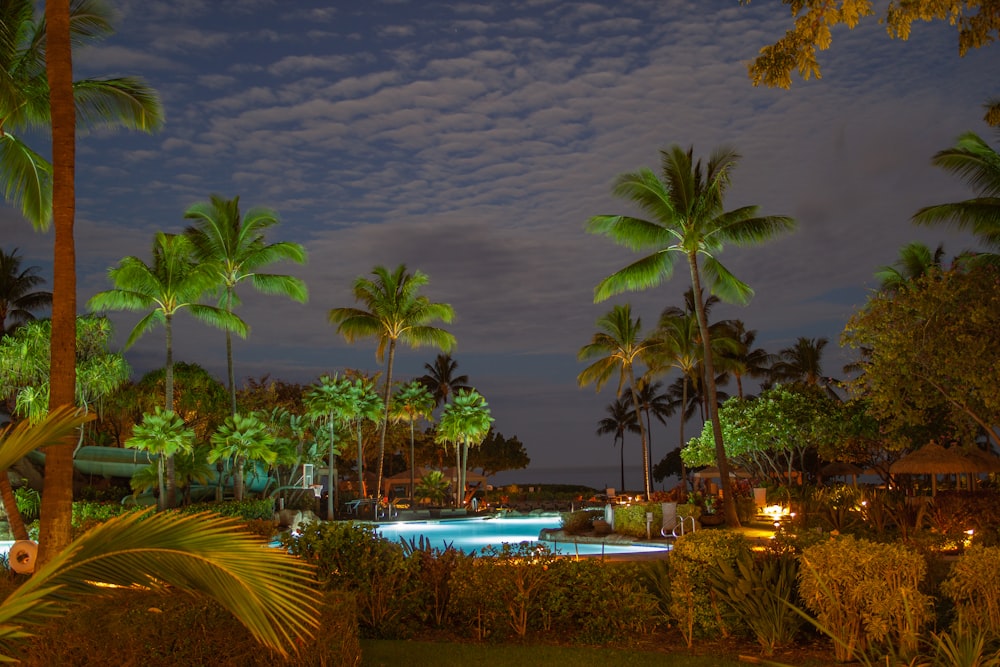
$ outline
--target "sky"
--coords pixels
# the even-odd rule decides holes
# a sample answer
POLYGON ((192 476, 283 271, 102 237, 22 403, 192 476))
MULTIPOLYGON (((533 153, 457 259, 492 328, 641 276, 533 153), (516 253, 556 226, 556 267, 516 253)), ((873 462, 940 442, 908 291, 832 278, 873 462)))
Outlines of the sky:
MULTIPOLYGON (((351 283, 377 265, 423 271, 431 278, 425 295, 455 307, 453 359, 488 401, 499 432, 521 439, 532 461, 528 470, 498 476, 497 482, 577 482, 599 487, 619 480, 619 450, 595 429, 616 389, 579 388, 577 353, 613 304, 630 302, 649 332, 663 307, 679 305, 689 285, 684 270, 659 287, 594 304, 593 289, 600 280, 638 257, 583 228, 591 215, 637 212, 610 193, 615 176, 646 166, 658 170, 659 150, 677 144, 705 157, 722 145, 742 154, 726 199, 727 208, 758 204, 762 213, 794 216, 798 230, 757 248, 728 248, 719 258, 757 293, 748 307, 717 307, 717 318, 738 317, 758 333, 757 344, 774 353, 802 336, 829 338, 824 370, 834 376, 852 356, 836 346, 847 320, 864 302, 878 268, 891 264, 905 242, 944 243, 949 256, 976 245, 971 239, 940 229, 915 228, 909 218, 919 207, 971 196, 959 180, 930 165, 931 156, 971 129, 993 143, 997 135, 980 120, 1000 63, 996 44, 958 57, 956 32, 944 24, 916 24, 908 42, 891 40, 873 18, 854 31, 835 30, 832 49, 821 53, 822 80, 794 80, 790 91, 752 87, 746 63, 788 28, 790 16, 779 2, 673 0, 454 2, 370 0, 364 3, 272 0, 117 0, 117 34, 74 55, 75 76, 140 75, 160 93, 167 123, 157 135, 101 130, 78 133, 76 232, 79 304, 110 286, 106 271, 127 254, 149 261, 154 233, 184 231, 184 210, 214 194, 273 209, 283 220, 268 239, 301 242, 309 254, 308 265, 277 267, 307 281, 309 304, 240 290, 250 337, 235 343, 237 381, 264 376, 303 383, 345 368, 378 371, 374 341, 347 344, 326 320, 330 308, 355 305, 351 283)), ((200 364, 221 379, 225 377, 224 335, 182 314, 175 325, 175 360, 200 364)), ((19 247, 25 262, 51 277, 52 235, 34 233, 12 208, 1 207, 5 249, 19 247)), ((137 376, 165 363, 165 339, 161 328, 149 333, 125 353, 137 376)), ((438 351, 402 348, 393 375, 402 380, 421 375, 438 351)), ((676 419, 654 427, 651 440, 654 462, 678 445, 676 419)), ((625 444, 630 488, 642 487, 638 436, 625 444)), ((123 344, 139 314, 114 314, 118 342, 123 344)))

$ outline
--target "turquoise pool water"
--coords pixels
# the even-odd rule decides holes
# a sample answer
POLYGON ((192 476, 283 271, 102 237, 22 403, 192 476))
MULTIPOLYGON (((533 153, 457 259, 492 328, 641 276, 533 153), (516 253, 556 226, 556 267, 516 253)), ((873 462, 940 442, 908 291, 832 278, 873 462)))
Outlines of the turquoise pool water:
POLYGON ((560 528, 560 519, 558 515, 546 516, 458 519, 452 520, 384 523, 378 525, 378 534, 397 543, 400 539, 417 542, 422 535, 429 541, 431 546, 442 549, 449 544, 467 553, 479 553, 487 546, 499 547, 502 543, 517 544, 524 542, 544 544, 554 551, 566 555, 636 554, 660 552, 665 548, 615 544, 602 544, 537 541, 542 528, 560 528))

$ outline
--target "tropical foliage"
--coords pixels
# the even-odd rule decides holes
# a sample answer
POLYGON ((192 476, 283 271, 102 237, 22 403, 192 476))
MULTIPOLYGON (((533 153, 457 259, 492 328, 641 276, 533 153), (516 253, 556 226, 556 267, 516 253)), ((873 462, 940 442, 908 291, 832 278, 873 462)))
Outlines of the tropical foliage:
POLYGON ((470 446, 478 446, 486 437, 494 420, 484 397, 474 390, 469 391, 459 390, 452 401, 446 405, 437 428, 437 441, 444 443, 453 443, 456 451, 456 469, 458 473, 456 500, 456 507, 464 506, 469 453, 470 446))
POLYGON ((18 325, 35 319, 34 311, 49 307, 52 300, 51 292, 35 289, 45 281, 41 276, 37 275, 38 267, 21 268, 22 258, 18 256, 18 248, 8 253, 0 248, 0 338, 18 325))

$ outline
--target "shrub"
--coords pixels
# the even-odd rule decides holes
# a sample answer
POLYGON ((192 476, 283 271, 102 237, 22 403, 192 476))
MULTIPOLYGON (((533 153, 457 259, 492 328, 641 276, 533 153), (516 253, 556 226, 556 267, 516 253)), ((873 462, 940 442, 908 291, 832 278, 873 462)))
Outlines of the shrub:
POLYGON ((422 620, 431 622, 434 627, 441 627, 444 623, 449 611, 452 590, 451 581, 460 561, 471 557, 449 545, 442 549, 432 548, 428 539, 421 535, 419 542, 401 540, 401 545, 408 560, 412 561, 418 583, 416 595, 416 609, 422 620))
POLYGON ((670 558, 671 582, 671 598, 669 609, 671 618, 679 624, 688 646, 692 646, 694 638, 717 635, 730 636, 739 626, 738 620, 731 611, 718 603, 716 593, 710 582, 710 572, 719 561, 734 566, 739 555, 750 548, 742 532, 712 529, 689 533, 677 540, 670 558))
POLYGON ((941 592, 955 603, 956 623, 965 628, 975 629, 984 631, 995 637, 1000 635, 1000 579, 996 576, 1000 567, 1000 548, 972 546, 954 564, 949 575, 941 586, 941 592))
POLYGON ((926 563, 920 555, 899 544, 881 544, 845 536, 807 547, 800 556, 799 592, 806 607, 816 615, 819 624, 834 640, 837 661, 852 660, 875 645, 891 648, 899 647, 901 653, 909 655, 916 651, 919 634, 931 615, 931 599, 918 590, 926 572, 926 563))
POLYGON ((646 517, 647 513, 653 513, 651 528, 653 535, 659 536, 662 519, 662 506, 658 503, 647 503, 625 506, 618 506, 614 507, 615 533, 631 536, 642 539, 647 538, 646 517))
POLYGON ((793 641, 803 619, 792 605, 798 568, 797 558, 789 553, 767 553, 756 556, 748 550, 738 552, 735 565, 719 560, 710 573, 710 582, 722 602, 735 612, 754 634, 767 656, 773 655, 775 648, 787 645, 793 641))
POLYGON ((492 559, 476 557, 458 559, 451 581, 451 596, 450 603, 451 615, 457 625, 464 625, 476 641, 502 641, 508 634, 508 626, 503 620, 504 608, 500 596, 503 589, 502 581, 504 574, 492 559))
POLYGON ((300 557, 316 567, 318 581, 325 590, 349 591, 356 594, 359 620, 362 631, 368 636, 389 638, 407 635, 408 629, 402 621, 412 612, 416 592, 412 561, 407 561, 401 546, 377 535, 373 526, 346 522, 307 522, 301 526, 299 536, 282 535, 282 545, 292 554, 300 557))
POLYGON ((593 527, 592 523, 594 519, 603 517, 603 510, 599 509, 585 509, 560 514, 561 529, 570 534, 580 534, 592 532, 593 527))
POLYGON ((274 515, 274 500, 270 498, 235 501, 195 503, 184 507, 173 510, 184 514, 189 514, 210 511, 223 516, 242 519, 246 521, 255 520, 272 520, 274 515))

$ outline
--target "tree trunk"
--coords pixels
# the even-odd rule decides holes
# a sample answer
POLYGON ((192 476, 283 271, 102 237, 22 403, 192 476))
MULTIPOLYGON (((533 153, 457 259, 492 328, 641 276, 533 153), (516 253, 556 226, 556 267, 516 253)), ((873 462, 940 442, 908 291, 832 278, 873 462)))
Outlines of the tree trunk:
POLYGON ((16 500, 7 471, 0 472, 0 494, 8 520, 10 531, 15 540, 28 540, 29 536, 17 506, 16 500))
MULTIPOLYGON (((688 399, 688 378, 685 372, 682 382, 682 401, 680 419, 680 432, 679 434, 681 451, 685 446, 684 435, 686 416, 686 407, 688 399)), ((688 479, 686 467, 681 456, 681 464, 682 482, 685 493, 688 489, 688 479)))
POLYGON ((362 497, 367 497, 367 490, 364 482, 363 471, 363 452, 362 429, 362 420, 359 418, 357 426, 357 448, 358 460, 357 464, 358 476, 358 484, 362 497))
POLYGON ((630 389, 636 416, 637 422, 639 426, 641 439, 644 477, 643 481, 647 502, 651 495, 649 462, 647 433, 641 414, 641 408, 636 389, 636 382, 633 369, 630 363, 629 367, 630 389))
POLYGON ((245 457, 237 456, 235 461, 234 496, 236 501, 238 502, 243 500, 244 492, 244 475, 245 457))
POLYGON ((696 253, 690 253, 689 262, 697 316, 703 344, 703 361, 705 368, 705 387, 707 395, 706 407, 712 424, 717 464, 723 496, 723 506, 726 523, 731 528, 739 528, 740 524, 733 495, 728 462, 725 450, 721 425, 718 418, 718 403, 710 335, 702 296, 700 276, 696 253))
POLYGON ((386 376, 384 392, 384 410, 383 421, 380 436, 379 454, 376 475, 377 483, 376 492, 381 499, 381 494, 384 460, 386 434, 389 418, 391 391, 392 374, 396 343, 396 339, 390 339, 386 369, 386 376))
MULTIPOLYGON (((72 59, 70 35, 70 0, 48 0, 45 4, 46 36, 46 68, 48 80, 52 127, 54 250, 53 254, 52 327, 50 350, 50 387, 49 408, 75 404, 76 310, 76 282, 74 228, 75 206, 75 108, 72 85, 72 59)), ((37 556, 36 567, 44 565, 71 542, 71 524, 73 489, 73 451, 76 439, 69 434, 60 444, 45 447, 46 467, 41 506, 40 548, 37 556)))
POLYGON ((328 454, 328 482, 331 487, 328 492, 327 501, 327 520, 334 520, 335 516, 335 511, 339 504, 336 473, 335 444, 335 427, 333 414, 331 413, 329 422, 330 434, 328 454))
MULTIPOLYGON (((165 410, 173 413, 173 397, 174 399, 172 348, 172 315, 166 314, 165 320, 166 354, 165 383, 165 410)), ((172 508, 176 506, 176 491, 174 461, 173 455, 160 454, 165 458, 165 487, 161 496, 160 509, 172 508)))
MULTIPOLYGON (((226 338, 226 348, 228 376, 228 385, 231 402, 231 411, 232 417, 236 415, 237 409, 236 392, 234 376, 234 364, 233 360, 231 332, 227 328, 225 332, 226 338)), ((233 287, 228 287, 227 292, 226 309, 227 313, 232 313, 232 298, 233 287)))

